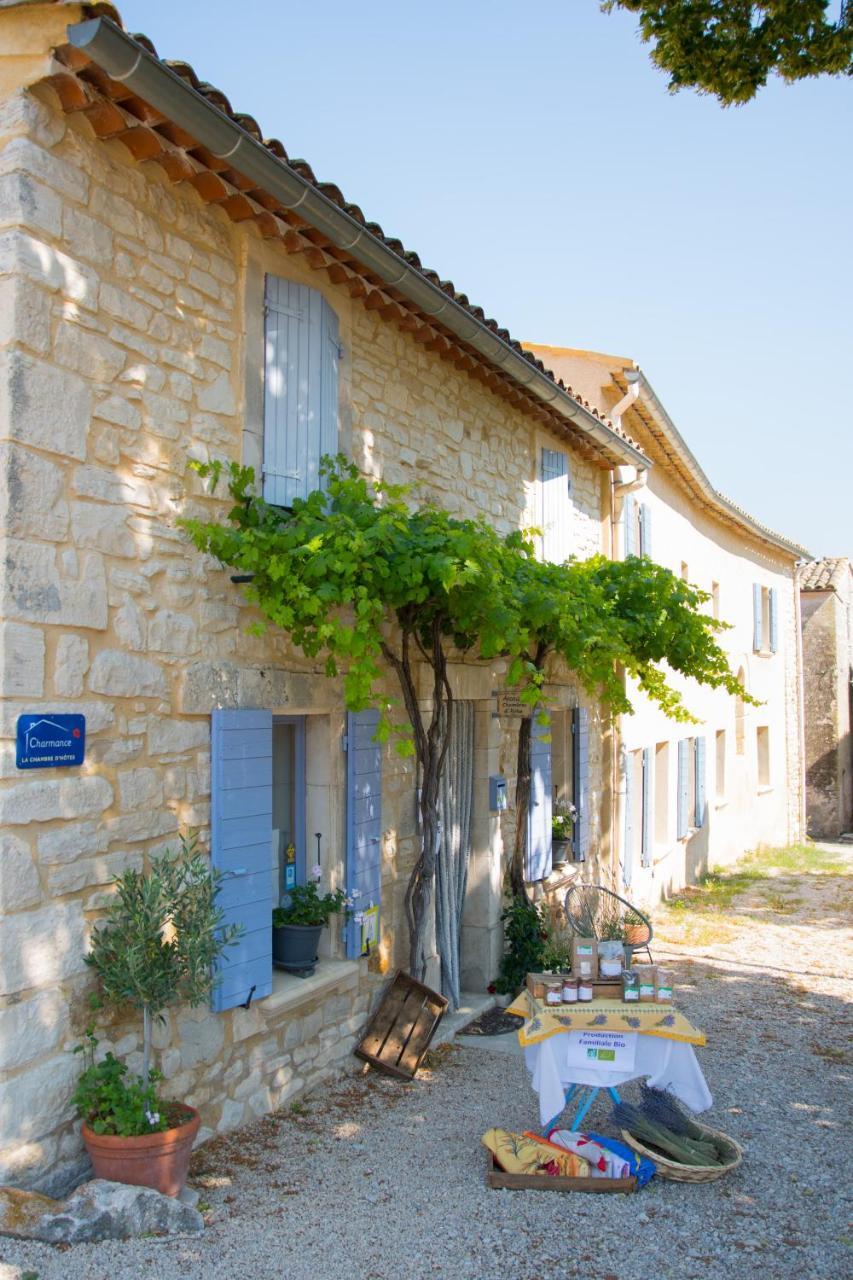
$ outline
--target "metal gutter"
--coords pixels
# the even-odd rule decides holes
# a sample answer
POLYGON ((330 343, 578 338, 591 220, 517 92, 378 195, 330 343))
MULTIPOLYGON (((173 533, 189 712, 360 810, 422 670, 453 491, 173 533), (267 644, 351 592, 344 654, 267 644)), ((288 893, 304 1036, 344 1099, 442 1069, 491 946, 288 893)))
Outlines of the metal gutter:
MULTIPOLYGON (((812 559, 811 552, 760 524, 729 499, 716 490, 678 430, 670 416, 643 373, 639 371, 639 397, 662 426, 668 440, 698 487, 709 501, 763 540, 791 554, 797 559, 812 559)), ((625 375, 636 375, 638 370, 625 370, 625 375)))
POLYGON ((288 208, 294 210, 338 247, 353 253, 364 266, 430 318, 435 320, 605 449, 612 460, 647 468, 652 465, 639 449, 622 438, 453 299, 277 157, 109 19, 99 17, 68 26, 68 40, 115 80, 121 82, 218 157, 225 160, 288 208))

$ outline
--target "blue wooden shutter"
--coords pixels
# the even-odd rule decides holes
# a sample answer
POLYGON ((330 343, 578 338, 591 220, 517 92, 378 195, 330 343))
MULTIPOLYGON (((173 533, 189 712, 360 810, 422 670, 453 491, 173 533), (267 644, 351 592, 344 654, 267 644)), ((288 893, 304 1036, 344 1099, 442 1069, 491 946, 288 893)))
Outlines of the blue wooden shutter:
POLYGON ((382 834, 381 801, 382 777, 381 746, 374 740, 380 713, 372 709, 347 715, 347 856, 346 879, 348 896, 353 899, 350 918, 346 926, 346 953, 349 958, 357 958, 361 953, 362 923, 353 918, 355 914, 365 912, 374 907, 381 910, 381 882, 382 834))
POLYGON ((652 557, 652 509, 650 505, 645 503, 640 505, 640 555, 650 558, 652 557))
POLYGON ((677 769, 677 838, 681 839, 687 836, 689 827, 688 814, 688 763, 689 739, 683 739, 678 742, 677 769))
POLYGON ((704 825, 706 810, 706 738, 702 736, 696 736, 695 743, 694 765, 695 771, 695 828, 700 828, 704 825))
POLYGON ((760 584, 754 582, 753 587, 754 638, 753 645, 755 652, 761 652, 763 647, 762 590, 760 584))
POLYGON ((642 818, 641 841, 641 865, 648 868, 651 864, 652 824, 652 752, 650 748, 645 748, 642 755, 642 818))
POLYGON ((569 556, 569 526, 570 508, 569 504, 570 482, 566 453, 544 448, 541 451, 540 476, 541 502, 541 521, 543 533, 543 559, 558 563, 562 562, 569 556))
POLYGON ((573 756, 573 799, 578 815, 573 831, 572 847, 574 862, 585 862, 589 849, 590 831, 589 780, 589 714, 587 708, 577 706, 572 714, 573 756))
POLYGON ((338 374, 338 320, 318 290, 270 275, 266 282, 265 365, 263 495, 269 503, 288 507, 296 497, 303 497, 320 486, 319 464, 322 454, 337 452, 338 374))
POLYGON ((264 710, 215 710, 212 714, 211 825, 211 864, 225 874, 217 901, 225 913, 225 924, 240 923, 243 931, 236 944, 227 949, 219 965, 219 981, 213 993, 212 1008, 219 1012, 245 1003, 251 991, 254 1001, 272 993, 271 921, 272 903, 272 713, 264 710))
POLYGON ((772 588, 769 593, 769 628, 770 632, 769 643, 770 651, 775 654, 778 650, 778 593, 776 589, 772 588))
POLYGON ((530 794, 528 810, 528 832, 525 877, 526 881, 535 881, 543 879, 549 875, 552 868, 552 800, 550 724, 542 726, 534 718, 531 728, 530 755, 530 794))
POLYGON ((637 554, 636 522, 635 513, 635 499, 633 494, 626 494, 623 500, 623 531, 624 551, 625 557, 637 554))
POLYGON ((626 888, 631 886, 632 881, 633 865, 635 812, 636 802, 634 780, 633 755, 629 751, 626 755, 626 779, 622 871, 623 883, 626 888))

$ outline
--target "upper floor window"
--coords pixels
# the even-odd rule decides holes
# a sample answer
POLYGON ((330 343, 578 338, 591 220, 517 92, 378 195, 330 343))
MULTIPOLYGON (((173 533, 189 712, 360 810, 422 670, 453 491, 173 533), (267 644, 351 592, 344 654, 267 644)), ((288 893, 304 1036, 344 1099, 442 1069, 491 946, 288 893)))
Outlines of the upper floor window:
POLYGON ((638 555, 652 557, 652 510, 649 504, 638 502, 631 492, 623 497, 622 521, 623 533, 623 548, 624 556, 638 555))
POLYGON ((265 302, 265 343, 263 497, 271 504, 290 507, 295 497, 305 497, 320 486, 319 464, 323 455, 334 455, 338 450, 338 402, 339 328, 337 315, 317 290, 274 276, 267 276, 265 302))
POLYGON ((776 653, 778 648, 778 592, 773 588, 764 587, 758 583, 753 583, 754 640, 753 647, 755 652, 765 654, 776 653))
POLYGON ((711 586, 711 602, 712 614, 715 619, 719 620, 721 616, 720 609, 720 585, 717 581, 712 581, 711 586))
POLYGON ((542 558, 550 562, 561 563, 568 558, 572 550, 572 482, 568 459, 564 452, 542 447, 540 458, 538 521, 542 530, 542 558))

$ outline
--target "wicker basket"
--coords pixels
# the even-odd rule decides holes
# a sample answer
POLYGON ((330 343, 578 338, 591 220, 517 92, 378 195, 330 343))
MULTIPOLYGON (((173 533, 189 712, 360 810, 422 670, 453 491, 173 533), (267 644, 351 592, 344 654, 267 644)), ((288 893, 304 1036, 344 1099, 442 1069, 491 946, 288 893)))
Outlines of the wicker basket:
POLYGON ((690 1166, 678 1163, 644 1145, 626 1130, 622 1128, 622 1136, 627 1145, 638 1153, 651 1159, 657 1167, 657 1175, 666 1180, 696 1183, 713 1182, 741 1165, 744 1151, 733 1138, 709 1126, 694 1122, 702 1132, 702 1136, 711 1138, 726 1155, 730 1156, 730 1161, 722 1166, 690 1166))

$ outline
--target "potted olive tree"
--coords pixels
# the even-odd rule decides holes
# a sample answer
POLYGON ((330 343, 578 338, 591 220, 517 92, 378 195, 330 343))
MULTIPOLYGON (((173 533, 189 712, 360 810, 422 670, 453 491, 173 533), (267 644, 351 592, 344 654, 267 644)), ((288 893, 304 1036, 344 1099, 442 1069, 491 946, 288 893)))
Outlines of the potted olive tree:
POLYGON ((73 1097, 83 1121, 82 1135, 97 1177, 147 1187, 178 1197, 185 1183, 192 1147, 201 1121, 198 1112, 188 1105, 161 1097, 156 1089, 162 1077, 151 1065, 152 1024, 169 1006, 181 1002, 196 1007, 208 1001, 215 982, 214 963, 241 932, 239 926, 222 927, 223 912, 215 905, 220 875, 211 869, 193 837, 181 839, 181 854, 174 860, 168 853, 152 862, 149 873, 129 870, 115 880, 116 894, 94 932, 91 949, 85 960, 99 978, 95 1007, 133 1008, 143 1015, 143 1055, 141 1076, 134 1076, 110 1052, 100 1059, 92 1026, 80 1050, 88 1060, 73 1097))
POLYGON ((295 886, 285 894, 283 904, 272 911, 272 952, 274 966, 305 977, 313 973, 317 958, 317 949, 321 932, 331 916, 340 910, 348 900, 340 889, 320 895, 317 890, 321 872, 319 865, 314 866, 312 879, 304 885, 295 886))

